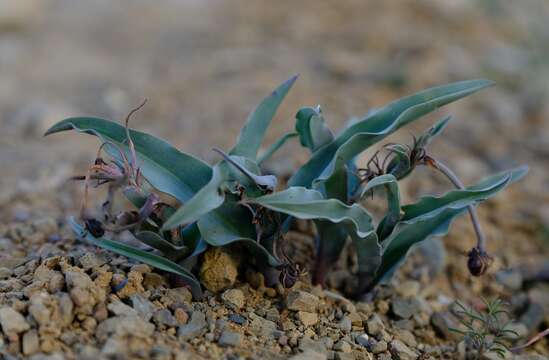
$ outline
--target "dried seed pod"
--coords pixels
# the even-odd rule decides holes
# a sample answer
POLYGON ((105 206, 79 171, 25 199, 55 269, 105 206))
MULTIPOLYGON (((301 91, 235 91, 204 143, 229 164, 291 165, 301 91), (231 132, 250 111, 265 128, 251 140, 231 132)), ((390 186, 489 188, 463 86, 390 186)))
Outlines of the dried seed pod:
POLYGON ((484 274, 493 262, 492 256, 491 258, 486 251, 482 250, 477 247, 475 247, 469 251, 467 265, 470 273, 474 276, 480 276, 484 274))

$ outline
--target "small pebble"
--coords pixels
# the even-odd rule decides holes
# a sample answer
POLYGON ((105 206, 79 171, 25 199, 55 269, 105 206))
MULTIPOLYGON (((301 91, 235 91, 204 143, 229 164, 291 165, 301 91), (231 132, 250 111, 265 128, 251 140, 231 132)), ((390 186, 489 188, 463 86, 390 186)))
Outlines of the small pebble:
POLYGON ((286 305, 289 310, 311 312, 315 312, 320 302, 318 297, 312 294, 303 291, 295 290, 288 293, 286 300, 286 305))
POLYGON ((351 346, 348 342, 341 340, 340 339, 333 347, 333 349, 336 351, 340 351, 345 353, 349 353, 352 351, 352 347, 351 346))
POLYGON ((223 347, 230 346, 240 346, 242 341, 242 335, 238 333, 228 330, 224 330, 221 335, 218 341, 218 344, 223 347))

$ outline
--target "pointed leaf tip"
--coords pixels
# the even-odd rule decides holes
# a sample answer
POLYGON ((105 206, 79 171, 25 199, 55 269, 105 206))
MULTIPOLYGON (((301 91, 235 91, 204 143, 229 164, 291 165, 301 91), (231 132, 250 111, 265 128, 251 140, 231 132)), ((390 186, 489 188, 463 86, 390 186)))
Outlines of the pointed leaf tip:
POLYGON ((70 119, 66 119, 57 123, 52 126, 45 132, 43 136, 47 136, 58 132, 70 130, 74 128, 73 124, 70 121, 70 119))
MULTIPOLYGON (((129 130, 134 143, 143 176, 159 191, 166 193, 183 202, 189 199, 207 183, 211 175, 212 170, 208 164, 175 148, 164 140, 136 130, 129 130)), ((68 130, 74 130, 80 133, 85 133, 99 137, 102 142, 111 142, 128 152, 125 127, 116 122, 92 117, 72 117, 59 122, 46 131, 46 135, 68 130)), ((106 149, 109 154, 115 158, 120 154, 106 149)))
POLYGON ((272 92, 260 102, 257 106, 250 114, 237 140, 237 143, 229 153, 231 155, 243 156, 253 160, 257 158, 257 153, 260 147, 266 132, 280 105, 283 100, 297 78, 297 74, 292 77, 281 84, 272 92))

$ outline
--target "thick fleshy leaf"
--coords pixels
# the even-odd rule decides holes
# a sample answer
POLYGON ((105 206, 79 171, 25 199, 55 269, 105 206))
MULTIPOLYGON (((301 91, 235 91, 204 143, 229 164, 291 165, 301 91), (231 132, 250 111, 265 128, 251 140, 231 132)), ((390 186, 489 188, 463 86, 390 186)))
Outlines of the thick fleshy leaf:
MULTIPOLYGON (((259 175, 260 171, 259 167, 256 162, 245 157, 237 156, 231 156, 218 149, 213 149, 224 158, 223 159, 229 166, 231 168, 236 171, 237 176, 233 180, 238 180, 242 175, 246 177, 248 181, 251 181, 261 192, 265 191, 270 192, 274 191, 279 180, 273 175, 259 175), (252 170, 248 168, 254 168, 252 170)), ((232 177, 226 176, 227 179, 233 179, 232 177)))
POLYGON ((440 197, 428 196, 420 199, 417 203, 403 207, 404 214, 401 220, 396 226, 392 233, 382 245, 382 262, 373 285, 378 282, 389 280, 396 269, 404 260, 411 247, 417 243, 432 236, 442 236, 446 234, 453 219, 457 216, 467 211, 468 206, 477 204, 479 201, 486 200, 500 191, 512 181, 516 181, 525 174, 527 170, 523 167, 492 176, 463 190, 453 190, 440 197))
POLYGON ((297 78, 297 74, 283 83, 261 102, 249 116, 244 126, 241 131, 236 144, 234 148, 230 151, 230 155, 244 156, 250 159, 255 160, 259 149, 264 138, 266 131, 272 120, 279 106, 294 83, 297 78))
POLYGON ((522 166, 511 170, 492 175, 482 180, 478 183, 461 190, 453 190, 448 192, 442 196, 426 196, 421 198, 418 202, 408 205, 402 206, 403 215, 401 220, 406 221, 423 217, 431 216, 443 208, 460 208, 472 203, 470 201, 479 201, 484 200, 511 183, 520 179, 527 173, 528 167, 522 166))
POLYGON ((312 157, 289 181, 289 186, 303 186, 310 187, 315 179, 320 178, 319 181, 326 181, 337 169, 342 168, 345 164, 370 146, 381 140, 395 131, 424 115, 435 110, 440 107, 469 95, 493 84, 492 82, 485 80, 469 80, 431 88, 393 102, 369 115, 363 120, 358 122, 344 130, 334 141, 315 152, 312 157))
POLYGON ((161 252, 166 256, 170 258, 175 259, 183 257, 190 253, 189 248, 185 246, 177 246, 162 237, 157 233, 150 231, 140 231, 133 234, 136 238, 145 244, 161 252))
MULTIPOLYGON (((313 281, 317 284, 324 284, 326 276, 331 267, 338 259, 343 249, 348 237, 348 233, 347 228, 338 223, 331 222, 326 220, 315 220, 315 224, 317 228, 316 249, 316 261, 313 276, 313 281)), ((325 183, 317 190, 324 194, 324 198, 336 199, 347 204, 348 196, 348 172, 341 171, 328 182, 325 183)))
POLYGON ((184 204, 163 224, 162 231, 166 231, 185 224, 193 223, 199 219, 202 216, 222 205, 225 198, 225 193, 221 190, 221 186, 227 179, 227 175, 223 170, 222 166, 218 164, 213 169, 213 173, 210 182, 196 193, 189 201, 184 204))
POLYGON ((347 198, 348 200, 353 198, 355 194, 360 193, 363 185, 361 179, 358 174, 358 167, 356 164, 356 159, 352 159, 347 165, 347 170, 346 168, 347 174, 347 198))
POLYGON ((69 222, 77 236, 84 238, 89 241, 98 246, 116 253, 152 266, 158 269, 173 273, 180 276, 186 283, 189 287, 195 299, 202 299, 202 291, 199 282, 189 271, 177 264, 165 258, 127 245, 120 242, 94 237, 72 218, 70 218, 69 222))
POLYGON ((201 240, 201 235, 196 222, 186 226, 182 228, 180 234, 182 241, 183 245, 195 251, 199 245, 201 240))
POLYGON ((280 261, 257 241, 257 235, 252 222, 251 212, 243 206, 239 205, 234 201, 226 201, 222 206, 200 218, 198 222, 198 226, 201 234, 205 242, 210 245, 215 247, 233 244, 241 244, 247 248, 259 258, 262 263, 267 263, 274 267, 281 265, 280 261))
POLYGON ((387 198, 388 210, 386 215, 380 223, 376 231, 380 240, 382 240, 388 236, 392 231, 394 227, 400 219, 400 196, 397 179, 393 175, 387 174, 372 179, 363 190, 361 197, 362 198, 379 186, 383 187, 387 198))
POLYGON ((509 184, 513 183, 521 179, 528 173, 529 169, 528 165, 522 165, 515 168, 497 173, 486 177, 480 181, 476 184, 468 187, 468 189, 476 190, 485 188, 496 182, 500 179, 509 176, 509 184))
MULTIPOLYGON (((136 149, 138 160, 143 176, 149 181, 151 185, 159 191, 169 194, 181 202, 188 200, 199 190, 208 183, 212 173, 210 166, 194 157, 179 151, 164 140, 142 132, 130 130, 130 134, 136 149)), ((47 131, 45 135, 73 129, 77 131, 98 136, 103 141, 110 141, 128 153, 125 128, 116 122, 92 117, 78 117, 64 120, 56 124, 47 131)), ((114 157, 118 157, 118 153, 111 153, 114 157)), ((108 151, 114 151, 107 146, 108 151)))
POLYGON ((336 199, 325 199, 319 191, 303 188, 305 187, 292 187, 285 190, 249 200, 252 202, 272 210, 279 212, 301 219, 309 219, 311 220, 322 219, 330 221, 334 223, 347 223, 351 226, 358 236, 363 237, 367 236, 373 230, 372 223, 372 218, 364 208, 358 204, 347 205, 336 199))
POLYGON ((313 284, 324 284, 325 278, 333 264, 338 260, 348 237, 347 229, 339 224, 333 223, 327 220, 316 220, 314 221, 317 232, 316 245, 316 254, 315 264, 312 276, 313 284))
POLYGON ((352 232, 350 232, 357 256, 359 285, 358 286, 358 294, 363 293, 372 282, 382 262, 382 256, 381 247, 378 241, 378 237, 374 231, 365 237, 360 237, 352 232))
POLYGON ((404 261, 408 253, 412 246, 424 240, 434 236, 443 236, 447 234, 450 225, 454 218, 466 212, 468 207, 461 208, 446 208, 440 211, 436 215, 413 222, 399 222, 391 235, 382 245, 390 244, 382 250, 382 262, 374 280, 368 287, 370 288, 374 286, 378 283, 384 283, 388 282, 396 270, 404 261))
POLYGON ((296 130, 299 135, 301 145, 308 148, 312 153, 321 147, 333 141, 334 137, 332 132, 327 126, 321 112, 320 106, 315 107, 317 108, 307 107, 301 108, 296 115, 296 130))
POLYGON ((417 142, 420 147, 424 147, 428 145, 432 139, 440 134, 445 128, 449 122, 453 118, 450 116, 448 116, 438 121, 430 128, 421 135, 417 140, 417 142))

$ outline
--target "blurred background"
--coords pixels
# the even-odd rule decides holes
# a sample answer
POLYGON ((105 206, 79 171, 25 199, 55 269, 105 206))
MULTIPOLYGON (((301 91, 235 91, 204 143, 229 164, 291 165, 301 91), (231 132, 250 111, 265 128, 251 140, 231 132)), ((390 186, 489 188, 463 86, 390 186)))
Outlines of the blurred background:
MULTIPOLYGON (((430 150, 451 165, 466 183, 492 172, 527 162, 532 170, 526 179, 497 200, 498 206, 512 208, 509 213, 530 230, 517 233, 513 240, 543 239, 549 244, 549 94, 549 2, 545 0, 502 1, 495 0, 409 1, 248 1, 188 0, 144 1, 0 0, 0 199, 8 199, 17 193, 60 191, 67 176, 83 172, 94 158, 97 139, 72 133, 43 138, 44 131, 55 122, 69 116, 90 115, 120 120, 146 97, 149 103, 132 119, 132 126, 167 139, 180 149, 213 162, 216 158, 210 147, 230 148, 247 116, 260 99, 293 73, 301 76, 282 107, 268 135, 266 145, 293 127, 295 113, 300 106, 320 104, 330 126, 336 130, 352 116, 359 116, 394 99, 431 86, 464 79, 485 78, 497 81, 497 86, 448 106, 388 140, 411 141, 410 133, 428 128, 435 119, 451 113, 456 118, 430 150)), ((307 160, 307 152, 293 142, 270 163, 270 167, 286 172, 307 160)), ((423 181, 421 176, 406 183, 407 197, 432 188, 432 183, 448 186, 442 179, 423 181)))

